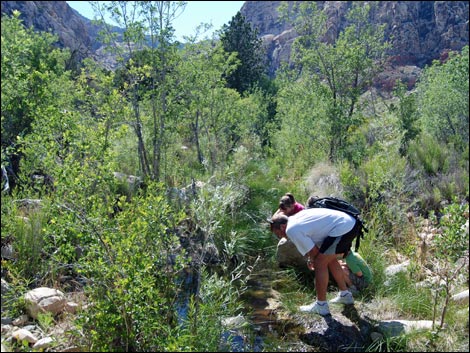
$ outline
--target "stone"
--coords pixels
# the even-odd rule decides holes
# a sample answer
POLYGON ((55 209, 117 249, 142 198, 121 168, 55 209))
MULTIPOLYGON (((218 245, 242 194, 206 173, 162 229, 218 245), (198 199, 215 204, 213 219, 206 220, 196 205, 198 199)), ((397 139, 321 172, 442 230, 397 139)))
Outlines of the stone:
POLYGON ((299 253, 294 243, 287 238, 283 238, 278 242, 277 249, 277 259, 279 266, 284 267, 297 267, 301 269, 306 270, 307 266, 306 258, 299 253))
POLYGON ((451 299, 455 302, 459 304, 464 304, 468 305, 469 303, 469 289, 466 290, 452 296, 451 299))
POLYGON ((49 312, 55 315, 63 311, 66 303, 66 299, 63 293, 56 289, 44 287, 40 287, 27 292, 25 295, 26 306, 29 314, 32 318, 37 319, 39 312, 49 312))
POLYGON ((21 341, 26 341, 29 343, 36 343, 38 340, 31 332, 25 329, 22 328, 17 330, 12 333, 12 337, 18 341, 23 342, 21 341))

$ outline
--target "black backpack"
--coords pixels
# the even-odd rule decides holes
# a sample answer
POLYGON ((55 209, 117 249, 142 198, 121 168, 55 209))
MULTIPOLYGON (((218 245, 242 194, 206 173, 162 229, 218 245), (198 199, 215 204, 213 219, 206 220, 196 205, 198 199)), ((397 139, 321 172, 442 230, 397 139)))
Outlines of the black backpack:
POLYGON ((332 209, 344 212, 352 216, 359 223, 360 227, 356 240, 355 250, 358 251, 360 244, 360 239, 364 237, 364 233, 367 233, 368 231, 360 215, 361 211, 350 203, 342 199, 334 197, 322 197, 322 198, 311 196, 307 202, 307 208, 325 208, 332 209))

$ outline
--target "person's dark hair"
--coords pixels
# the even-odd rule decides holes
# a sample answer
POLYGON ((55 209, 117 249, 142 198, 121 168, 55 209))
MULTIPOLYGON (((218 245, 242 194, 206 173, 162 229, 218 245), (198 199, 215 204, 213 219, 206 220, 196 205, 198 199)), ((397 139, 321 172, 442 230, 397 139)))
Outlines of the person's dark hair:
POLYGON ((275 214, 272 218, 268 218, 267 220, 269 224, 270 222, 271 228, 272 229, 279 229, 282 223, 283 224, 287 224, 288 220, 288 216, 287 216, 283 214, 275 214))
POLYGON ((312 195, 308 198, 308 199, 306 203, 308 209, 309 208, 313 208, 315 203, 319 198, 318 196, 312 195))
POLYGON ((285 195, 281 197, 280 201, 279 206, 280 209, 285 210, 289 207, 289 208, 293 206, 295 203, 296 202, 294 196, 290 193, 286 193, 285 195))

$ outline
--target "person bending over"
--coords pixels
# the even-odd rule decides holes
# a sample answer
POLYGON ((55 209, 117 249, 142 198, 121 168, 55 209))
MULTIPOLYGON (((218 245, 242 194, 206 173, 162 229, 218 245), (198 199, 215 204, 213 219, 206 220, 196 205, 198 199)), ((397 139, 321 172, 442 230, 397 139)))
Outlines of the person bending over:
POLYGON ((323 208, 310 208, 289 217, 283 214, 276 212, 269 221, 272 232, 279 238, 286 236, 293 242, 302 256, 307 256, 307 262, 310 269, 315 269, 315 285, 317 300, 311 304, 299 307, 300 311, 316 313, 322 315, 330 315, 328 303, 326 297, 329 278, 329 272, 331 272, 340 290, 338 296, 329 303, 354 304, 354 299, 346 284, 343 271, 337 258, 338 254, 349 253, 353 240, 357 235, 361 227, 352 216, 340 211, 323 208))
POLYGON ((345 275, 345 280, 348 287, 352 294, 355 294, 367 287, 372 281, 372 272, 366 261, 362 257, 359 253, 350 250, 348 254, 340 261, 340 265, 341 265, 345 275))
POLYGON ((304 205, 303 205, 295 200, 294 196, 290 193, 286 193, 286 194, 282 196, 279 203, 279 207, 275 214, 284 214, 288 216, 291 216, 305 209, 304 205))

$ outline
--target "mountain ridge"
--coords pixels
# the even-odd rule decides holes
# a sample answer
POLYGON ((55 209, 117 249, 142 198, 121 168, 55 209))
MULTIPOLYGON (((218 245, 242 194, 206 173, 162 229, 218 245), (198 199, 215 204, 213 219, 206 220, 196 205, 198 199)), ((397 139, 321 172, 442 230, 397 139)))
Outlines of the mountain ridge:
MULTIPOLYGON (((390 65, 395 67, 402 66, 414 66, 421 68, 432 63, 433 60, 445 58, 448 52, 454 50, 459 51, 468 44, 469 34, 469 2, 465 1, 381 1, 375 2, 377 6, 371 10, 370 17, 372 22, 376 24, 385 24, 385 40, 391 41, 391 48, 388 53, 390 65)), ((291 25, 279 21, 277 10, 282 1, 246 1, 240 11, 245 18, 258 32, 268 50, 268 55, 271 75, 279 67, 281 62, 289 60, 290 48, 297 35, 291 25)), ((337 38, 338 34, 347 27, 346 13, 351 8, 353 1, 316 1, 318 6, 327 16, 328 37, 337 38)), ((288 1, 289 7, 293 5, 294 1, 288 1)))
MULTIPOLYGON (((435 60, 446 58, 448 52, 452 50, 460 51, 464 45, 468 45, 469 9, 469 1, 379 1, 376 8, 370 13, 371 20, 378 24, 386 24, 385 33, 386 39, 391 41, 392 46, 388 54, 388 68, 379 81, 378 86, 384 89, 389 89, 398 77, 408 84, 409 88, 413 86, 421 69, 435 60)), ((19 11, 26 27, 33 26, 36 30, 53 32, 59 36, 59 46, 70 48, 78 61, 90 56, 106 61, 102 55, 101 44, 98 37, 99 26, 80 14, 69 6, 66 1, 1 1, 1 12, 10 15, 15 10, 19 11)), ((268 73, 272 78, 282 62, 289 62, 291 46, 297 35, 291 25, 279 21, 277 10, 282 1, 246 1, 239 11, 258 33, 266 48, 269 68, 268 73)), ((347 26, 346 13, 352 5, 353 1, 317 1, 318 6, 327 16, 328 35, 334 39, 347 26)), ((288 1, 290 7, 295 2, 288 1)))

